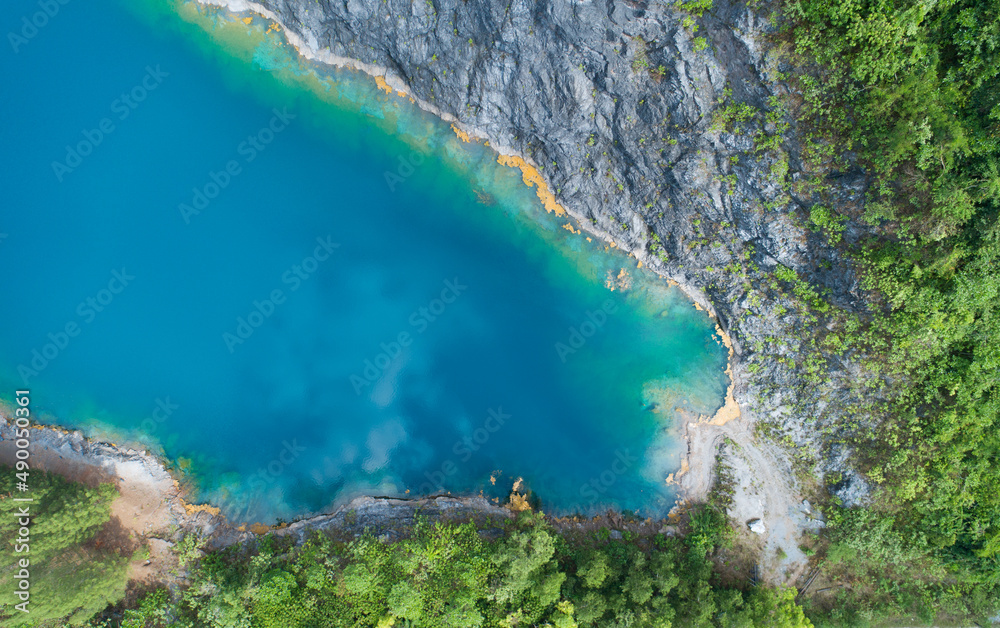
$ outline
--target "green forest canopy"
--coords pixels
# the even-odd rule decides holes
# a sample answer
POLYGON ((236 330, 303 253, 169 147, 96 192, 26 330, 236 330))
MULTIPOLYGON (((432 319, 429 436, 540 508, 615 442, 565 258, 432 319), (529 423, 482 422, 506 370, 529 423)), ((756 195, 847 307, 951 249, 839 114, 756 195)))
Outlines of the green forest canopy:
POLYGON ((0 553, 0 623, 5 626, 32 626, 52 624, 64 619, 69 625, 81 625, 108 605, 121 599, 127 586, 129 557, 97 547, 91 542, 110 519, 110 504, 118 494, 113 485, 104 484, 91 488, 50 473, 31 471, 28 494, 15 491, 16 478, 13 468, 0 466, 0 553), (29 613, 13 608, 22 600, 15 596, 19 559, 29 560, 30 586, 29 613), (14 502, 12 497, 30 497, 30 539, 28 551, 17 552, 23 544, 14 545, 20 526, 18 512, 25 502, 14 502))
POLYGON ((981 617, 1000 606, 997 587, 1000 582, 1000 388, 1000 226, 1000 89, 1000 3, 995 0, 782 0, 783 35, 798 54, 796 80, 804 95, 803 117, 814 157, 835 156, 820 173, 850 165, 840 157, 853 150, 874 182, 861 219, 874 233, 852 250, 867 287, 877 299, 863 332, 851 337, 853 347, 867 352, 866 369, 881 376, 882 388, 869 398, 892 400, 888 406, 873 403, 861 411, 878 426, 858 448, 867 473, 883 487, 869 510, 837 512, 832 521, 830 570, 859 585, 843 593, 829 621, 859 624, 913 612, 928 621, 938 614, 981 617))

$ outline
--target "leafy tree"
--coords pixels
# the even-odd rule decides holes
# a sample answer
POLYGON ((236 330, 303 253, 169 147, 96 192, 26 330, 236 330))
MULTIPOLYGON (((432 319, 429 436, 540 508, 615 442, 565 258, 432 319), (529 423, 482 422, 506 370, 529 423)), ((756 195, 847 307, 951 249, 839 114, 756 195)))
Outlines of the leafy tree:
MULTIPOLYGON (((616 540, 562 536, 540 516, 523 512, 516 521, 505 524, 500 538, 486 542, 473 524, 418 523, 404 539, 386 543, 368 535, 342 544, 318 534, 297 548, 286 539, 267 537, 254 544, 211 553, 191 564, 191 585, 174 608, 175 627, 232 626, 254 628, 267 625, 382 628, 405 625, 464 628, 514 626, 548 626, 552 628, 581 628, 622 626, 668 628, 673 625, 724 626, 716 617, 715 597, 733 596, 742 602, 741 593, 711 585, 712 563, 669 538, 616 540), (681 562, 687 559, 698 566, 693 571, 681 562)), ((776 621, 797 608, 782 596, 767 598, 759 594, 739 612, 776 621)))
MULTIPOLYGON (((983 617, 998 607, 1000 532, 1000 439, 996 427, 1000 421, 1000 275, 1000 92, 995 86, 1000 70, 1000 3, 996 0, 782 0, 783 35, 799 54, 796 78, 805 98, 801 117, 811 136, 805 158, 818 174, 851 166, 845 156, 854 153, 873 181, 863 214, 853 218, 867 225, 870 234, 851 250, 873 302, 870 316, 847 334, 847 348, 866 359, 851 412, 875 427, 850 437, 860 441, 861 465, 882 488, 872 509, 833 515, 829 565, 840 576, 879 584, 860 588, 865 595, 844 595, 839 608, 823 620, 845 623, 916 613, 932 621, 936 614, 983 617)), ((811 212, 811 220, 836 244, 846 217, 825 198, 811 212)))
POLYGON ((136 609, 126 609, 120 628, 147 628, 147 626, 158 626, 166 622, 170 600, 168 590, 161 588, 150 592, 141 598, 136 609))

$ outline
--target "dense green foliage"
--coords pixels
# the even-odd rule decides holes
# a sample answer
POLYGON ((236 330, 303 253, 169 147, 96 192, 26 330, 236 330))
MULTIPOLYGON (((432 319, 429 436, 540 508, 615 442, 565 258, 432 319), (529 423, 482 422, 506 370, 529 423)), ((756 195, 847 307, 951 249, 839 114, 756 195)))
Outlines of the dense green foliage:
POLYGON ((0 538, 3 542, 0 552, 0 623, 5 626, 81 625, 110 603, 117 602, 124 594, 128 579, 127 568, 129 557, 97 547, 92 541, 110 519, 110 505, 117 493, 113 486, 106 484, 93 488, 65 480, 58 476, 33 470, 29 478, 30 492, 16 492, 14 469, 0 466, 0 538), (18 582, 15 578, 21 559, 29 560, 30 585, 29 614, 13 608, 22 601, 14 595, 18 582), (20 535, 19 508, 30 506, 29 544, 16 542, 20 535), (14 502, 12 497, 30 497, 33 503, 14 502))
POLYGON ((743 591, 714 585, 711 552, 725 539, 729 523, 710 506, 695 512, 692 534, 683 541, 668 537, 640 538, 626 532, 620 540, 611 539, 609 531, 558 533, 539 515, 523 512, 516 521, 498 521, 488 525, 489 537, 474 524, 419 523, 407 538, 389 543, 370 536, 341 541, 317 534, 301 546, 292 546, 288 540, 268 536, 251 546, 236 547, 209 554, 191 565, 191 585, 172 609, 164 595, 131 616, 130 628, 163 625, 154 617, 177 616, 171 626, 259 627, 263 628, 420 626, 465 628, 510 626, 567 628, 597 626, 750 628, 760 626, 803 628, 811 626, 794 600, 795 591, 756 587, 743 591))
MULTIPOLYGON (((863 465, 883 488, 870 510, 835 513, 829 569, 858 585, 842 596, 829 620, 856 626, 891 615, 916 614, 927 620, 938 613, 979 616, 1000 606, 1000 386, 1000 91, 1000 3, 996 0, 783 0, 785 32, 801 63, 796 78, 804 96, 803 119, 811 130, 808 155, 817 174, 844 167, 846 151, 853 150, 875 182, 863 215, 852 217, 868 225, 872 234, 851 251, 876 302, 872 319, 853 322, 843 349, 866 353, 867 400, 890 399, 852 408, 857 414, 876 419, 872 431, 850 435, 862 441, 863 465)), ((837 244, 846 218, 825 202, 811 218, 837 244)))

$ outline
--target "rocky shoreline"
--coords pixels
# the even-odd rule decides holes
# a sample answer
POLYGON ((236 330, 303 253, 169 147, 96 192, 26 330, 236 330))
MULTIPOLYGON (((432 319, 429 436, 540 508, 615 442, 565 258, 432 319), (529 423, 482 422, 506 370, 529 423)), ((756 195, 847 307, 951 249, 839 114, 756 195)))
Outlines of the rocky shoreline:
MULTIPOLYGON (((207 550, 249 542, 265 534, 294 537, 300 543, 314 532, 334 533, 341 537, 356 537, 369 532, 384 540, 396 540, 414 526, 418 516, 431 521, 479 521, 489 534, 489 522, 512 517, 527 504, 521 496, 502 506, 478 495, 441 495, 413 498, 359 496, 327 513, 318 514, 275 526, 233 523, 213 505, 189 503, 181 482, 170 473, 169 463, 150 452, 86 437, 81 431, 34 424, 30 434, 31 470, 55 473, 90 486, 107 481, 116 485, 120 495, 111 505, 111 515, 137 541, 149 546, 149 559, 132 565, 133 580, 177 582, 177 555, 172 548, 188 534, 202 539, 207 550)), ((741 421, 713 424, 690 416, 689 431, 691 467, 685 464, 686 475, 676 482, 686 492, 668 520, 623 520, 619 514, 610 512, 590 519, 578 517, 549 518, 558 529, 576 530, 608 528, 615 539, 623 532, 676 534, 676 515, 710 489, 715 452, 727 438, 731 442, 741 441, 741 421)), ((765 547, 781 548, 788 556, 769 574, 777 581, 786 579, 782 572, 803 562, 798 549, 798 530, 816 526, 814 522, 796 512, 792 514, 793 526, 777 525, 780 534, 765 533, 760 537, 765 547)), ((0 408, 0 464, 13 465, 16 447, 11 409, 0 408)), ((751 476, 737 480, 738 490, 752 492, 736 500, 735 509, 758 517, 760 494, 750 488, 751 476)), ((790 513, 795 509, 788 486, 779 475, 773 477, 767 498, 781 504, 781 508, 790 513)), ((764 456, 749 443, 746 453, 757 457, 764 456)), ((760 467, 773 464, 773 458, 760 467)))
MULTIPOLYGON (((252 541, 265 533, 293 537, 301 543, 313 532, 331 532, 354 537, 369 533, 386 540, 398 538, 415 524, 417 516, 430 521, 509 518, 515 515, 513 509, 493 503, 481 496, 458 496, 442 495, 411 499, 384 497, 358 497, 328 513, 305 517, 289 524, 270 526, 260 524, 238 525, 232 522, 215 506, 190 504, 180 481, 170 473, 166 462, 149 452, 85 437, 79 430, 71 431, 52 426, 32 425, 30 437, 30 466, 33 471, 48 471, 91 486, 110 481, 118 488, 119 495, 111 505, 111 518, 137 542, 149 546, 148 558, 131 564, 130 578, 137 581, 177 583, 183 580, 174 548, 184 537, 191 535, 203 540, 205 549, 216 549, 252 541)), ((10 409, 0 407, 0 464, 12 465, 15 460, 14 429, 10 409)))
MULTIPOLYGON (((165 461, 146 450, 139 450, 85 437, 79 430, 71 431, 51 426, 33 425, 30 438, 30 465, 33 470, 52 472, 86 484, 110 482, 117 486, 122 495, 112 508, 112 515, 119 517, 125 527, 140 537, 151 538, 169 537, 174 541, 184 534, 195 534, 209 541, 208 547, 221 547, 246 541, 262 534, 294 535, 301 540, 311 531, 335 528, 360 534, 366 529, 386 531, 405 528, 418 511, 431 518, 464 517, 474 513, 505 517, 514 516, 510 509, 493 503, 481 496, 458 496, 442 495, 411 499, 388 497, 358 497, 330 512, 302 518, 291 523, 273 526, 258 524, 234 524, 218 508, 210 505, 190 503, 180 481, 171 474, 165 461)), ((14 427, 8 410, 0 410, 0 464, 12 464, 14 460, 14 427)))
MULTIPOLYGON (((714 112, 725 102, 743 102, 765 111, 772 96, 788 94, 765 44, 768 22, 742 5, 716 0, 714 10, 688 23, 675 6, 643 2, 490 5, 480 1, 437 0, 414 4, 400 0, 316 4, 302 0, 202 0, 235 12, 252 11, 278 23, 289 43, 311 61, 359 70, 373 76, 381 89, 403 95, 453 125, 460 137, 485 141, 502 157, 545 186, 547 208, 566 211, 584 230, 614 244, 678 286, 713 317, 730 352, 731 383, 724 408, 714 417, 691 418, 687 425, 688 457, 676 479, 685 501, 701 500, 713 484, 715 457, 728 455, 724 442, 733 442, 749 462, 746 477, 738 478, 738 493, 764 478, 778 485, 751 508, 742 503, 736 510, 778 524, 788 534, 764 536, 765 545, 797 552, 795 529, 786 509, 800 500, 791 462, 781 448, 754 438, 753 423, 764 420, 784 428, 796 444, 818 454, 824 448, 790 390, 798 383, 796 369, 771 360, 752 363, 765 340, 795 336, 789 332, 804 324, 791 301, 775 294, 762 306, 755 302, 755 290, 735 268, 751 265, 767 272, 784 265, 827 292, 826 298, 845 308, 861 308, 857 282, 846 263, 794 217, 808 203, 785 193, 783 183, 802 174, 796 146, 785 140, 775 154, 754 152, 752 135, 713 127, 714 112)), ((88 440, 78 433, 42 427, 32 431, 39 466, 80 479, 117 481, 143 537, 164 538, 181 530, 196 531, 220 546, 238 542, 268 529, 232 526, 215 508, 189 505, 163 462, 146 452, 88 440)), ((367 497, 356 500, 334 512, 293 523, 279 533, 303 535, 306 530, 349 527, 359 512, 365 521, 399 526, 419 508, 445 513, 473 511, 509 517, 510 511, 477 497, 404 500, 367 497)), ((833 185, 846 203, 859 203, 864 178, 854 172, 833 185)), ((844 493, 860 492, 845 466, 844 493)), ((776 578, 799 560, 793 553, 775 572, 776 578)), ((0 433, 7 440, 10 427, 2 418, 0 433)), ((0 460, 10 453, 0 441, 0 460)))
MULTIPOLYGON (((868 485, 849 467, 844 447, 831 450, 821 428, 838 422, 831 409, 842 379, 855 376, 850 360, 828 367, 822 387, 803 378, 804 329, 810 316, 792 296, 759 284, 784 266, 823 292, 824 299, 849 311, 865 309, 859 284, 848 262, 802 219, 813 200, 796 195, 795 182, 807 176, 792 115, 758 116, 740 127, 717 123, 720 109, 742 102, 758 112, 778 110, 774 99, 796 96, 781 76, 781 62, 768 38, 772 28, 766 16, 738 2, 719 0, 702 16, 687 15, 672 3, 619 1, 496 5, 480 0, 431 0, 420 5, 401 0, 314 4, 305 0, 198 0, 231 11, 234 19, 253 13, 265 17, 306 60, 368 73, 385 92, 405 98, 450 123, 461 139, 485 141, 498 152, 500 164, 517 165, 549 191, 539 194, 548 209, 565 210, 584 230, 615 245, 681 289, 714 319, 730 352, 727 402, 715 417, 693 417, 687 424, 688 457, 674 478, 685 500, 702 500, 713 483, 715 458, 730 455, 726 439, 766 468, 750 465, 741 487, 770 482, 782 488, 761 498, 755 515, 792 530, 780 540, 765 534, 766 544, 789 555, 784 568, 800 561, 795 520, 786 507, 802 501, 789 451, 755 435, 754 425, 764 422, 809 459, 817 476, 832 470, 843 478, 833 490, 848 505, 864 498, 868 485), (776 149, 755 150, 756 137, 777 137, 776 149)), ((830 192, 842 207, 860 207, 867 180, 859 170, 830 179, 830 192)), ((848 224, 845 241, 860 237, 855 226, 848 224)))
MULTIPOLYGON (((138 581, 178 583, 184 579, 173 547, 190 534, 202 540, 204 549, 212 550, 249 542, 267 534, 294 538, 298 544, 315 532, 330 533, 344 539, 371 534, 387 542, 404 537, 419 519, 430 521, 477 521, 485 534, 498 530, 497 521, 514 518, 517 512, 528 506, 524 495, 513 496, 509 504, 497 504, 480 495, 436 495, 414 498, 367 496, 357 497, 331 511, 272 526, 260 524, 235 524, 213 505, 189 503, 182 483, 168 470, 169 462, 148 451, 86 437, 81 431, 36 424, 31 426, 29 462, 33 471, 47 471, 91 486, 111 482, 120 493, 111 506, 111 517, 138 542, 149 547, 148 559, 131 565, 131 578, 138 581)), ((581 531, 608 527, 613 538, 621 538, 623 529, 646 534, 657 533, 676 534, 675 516, 662 520, 625 520, 619 514, 610 512, 592 518, 572 517, 548 518, 556 528, 581 531)), ((15 460, 15 431, 10 408, 0 407, 0 464, 12 465, 15 460)))

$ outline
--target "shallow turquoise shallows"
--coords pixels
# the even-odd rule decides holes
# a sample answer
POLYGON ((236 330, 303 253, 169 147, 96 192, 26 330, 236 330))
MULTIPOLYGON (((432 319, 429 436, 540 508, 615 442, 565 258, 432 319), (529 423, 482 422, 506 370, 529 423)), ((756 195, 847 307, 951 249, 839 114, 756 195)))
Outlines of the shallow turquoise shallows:
POLYGON ((3 70, 0 244, 4 304, 0 311, 0 397, 10 400, 15 389, 30 388, 34 405, 62 425, 161 452, 187 474, 196 498, 218 503, 236 520, 272 522, 326 509, 357 495, 415 495, 445 492, 505 497, 518 477, 549 513, 593 512, 611 507, 661 515, 673 502, 665 477, 679 466, 675 408, 710 414, 723 403, 726 354, 708 317, 657 276, 638 268, 635 260, 567 228, 568 218, 547 213, 518 170, 498 164, 492 148, 459 140, 447 125, 353 71, 323 70, 300 61, 265 20, 244 21, 186 4, 71 2, 29 29, 39 6, 34 0, 9 0, 0 11, 8 46, 0 55, 3 70))

